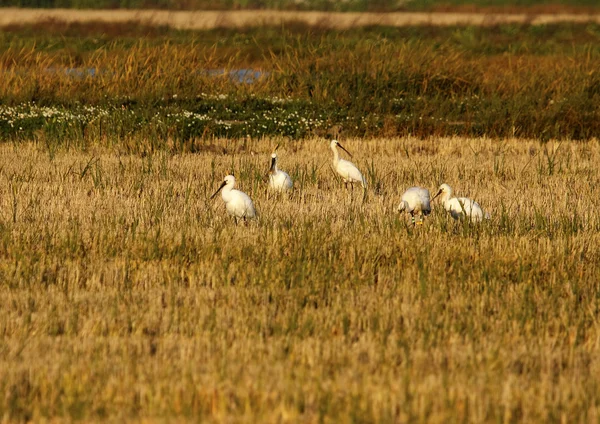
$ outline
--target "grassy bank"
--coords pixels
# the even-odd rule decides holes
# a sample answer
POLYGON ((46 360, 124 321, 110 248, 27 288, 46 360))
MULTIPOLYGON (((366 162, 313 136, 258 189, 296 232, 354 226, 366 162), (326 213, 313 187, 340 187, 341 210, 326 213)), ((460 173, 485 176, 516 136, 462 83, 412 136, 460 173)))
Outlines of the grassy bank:
POLYGON ((586 139, 597 135, 600 129, 597 105, 600 98, 599 25, 501 26, 486 28, 370 28, 347 31, 332 31, 298 24, 280 28, 186 32, 132 25, 95 24, 70 26, 56 22, 46 22, 34 27, 10 27, 0 37, 0 70, 6 83, 0 87, 0 131, 4 140, 38 138, 49 144, 76 143, 84 146, 97 141, 130 145, 150 144, 159 149, 214 137, 253 137, 282 135, 297 138, 321 134, 331 125, 342 124, 348 136, 414 135, 420 137, 457 135, 473 136, 586 139))
POLYGON ((348 140, 346 144, 373 189, 365 203, 351 198, 329 170, 329 147, 321 139, 282 143, 279 164, 295 178, 296 192, 289 198, 267 197, 263 180, 272 147, 281 140, 250 141, 245 144, 229 140, 215 141, 210 152, 176 155, 160 152, 143 157, 106 149, 50 154, 35 143, 0 146, 0 392, 0 414, 6 419, 39 421, 48 417, 85 420, 170 419, 269 422, 275 421, 464 422, 596 420, 599 410, 598 282, 600 278, 598 190, 600 150, 596 142, 540 144, 529 140, 433 139, 348 140), (417 183, 432 189, 445 180, 459 193, 475 197, 493 218, 481 226, 457 225, 438 206, 422 228, 411 228, 408 218, 395 213, 401 189, 417 183), (240 188, 252 196, 261 218, 247 226, 234 226, 220 199, 207 200, 226 173, 235 172, 240 188))

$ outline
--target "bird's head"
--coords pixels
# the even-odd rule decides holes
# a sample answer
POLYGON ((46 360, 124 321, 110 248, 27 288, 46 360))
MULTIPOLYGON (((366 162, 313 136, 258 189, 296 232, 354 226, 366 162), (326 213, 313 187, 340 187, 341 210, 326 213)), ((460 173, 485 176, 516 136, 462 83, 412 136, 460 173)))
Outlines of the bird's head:
POLYGON ((444 183, 445 184, 441 184, 436 194, 432 199, 432 201, 436 198, 441 195, 451 195, 452 191, 452 189, 448 184, 444 183))
POLYGON ((272 153, 270 167, 265 177, 265 178, 269 176, 270 175, 275 174, 276 170, 277 155, 276 153, 272 153))
POLYGON ((340 141, 333 139, 330 144, 330 148, 334 150, 337 148, 335 147, 339 147, 343 150, 351 157, 352 157, 352 154, 342 146, 339 142, 340 141))
POLYGON ((277 153, 276 153, 280 145, 281 144, 277 144, 271 155, 272 160, 277 158, 277 153))
POLYGON ((212 199, 220 192, 223 187, 228 186, 231 188, 233 188, 235 184, 235 177, 232 175, 227 175, 224 179, 221 184, 217 190, 210 198, 211 199, 212 199))
POLYGON ((271 174, 275 173, 277 158, 277 154, 276 152, 279 147, 279 144, 278 144, 271 155, 271 162, 269 170, 267 174, 267 176, 271 174))

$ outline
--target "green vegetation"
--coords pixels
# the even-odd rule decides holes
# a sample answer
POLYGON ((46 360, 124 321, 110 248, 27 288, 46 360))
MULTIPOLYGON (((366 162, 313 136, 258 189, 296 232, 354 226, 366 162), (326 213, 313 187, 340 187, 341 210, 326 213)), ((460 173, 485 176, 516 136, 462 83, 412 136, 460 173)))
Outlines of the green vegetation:
POLYGON ((73 143, 83 145, 104 140, 137 146, 143 142, 162 149, 170 138, 178 145, 217 136, 235 137, 281 135, 297 138, 319 134, 331 125, 342 124, 348 136, 413 135, 421 137, 457 135, 472 136, 585 139, 600 133, 600 73, 600 26, 566 24, 550 26, 505 25, 488 28, 371 28, 335 31, 292 24, 284 28, 222 29, 195 33, 140 26, 107 24, 69 25, 49 21, 33 27, 11 27, 0 36, 0 69, 5 83, 0 87, 0 132, 5 140, 42 138, 48 143, 73 143), (251 83, 239 82, 239 70, 251 70, 251 83), (44 108, 52 108, 56 113, 44 118, 44 108), (57 119, 61 114, 72 116, 67 120, 57 119), (96 107, 96 115, 84 111, 96 107))

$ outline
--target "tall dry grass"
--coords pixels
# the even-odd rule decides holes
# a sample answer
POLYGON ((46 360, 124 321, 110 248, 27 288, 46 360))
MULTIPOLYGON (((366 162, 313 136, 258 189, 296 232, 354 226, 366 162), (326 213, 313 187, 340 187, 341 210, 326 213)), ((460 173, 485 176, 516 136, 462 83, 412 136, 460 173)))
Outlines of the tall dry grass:
POLYGON ((317 139, 287 143, 277 140, 215 141, 212 152, 178 155, 163 152, 138 156, 123 155, 118 148, 89 147, 87 151, 49 151, 33 143, 0 146, 0 414, 7 420, 78 419, 179 419, 221 421, 371 421, 386 422, 597 421, 599 404, 598 283, 600 279, 598 141, 539 144, 529 140, 402 139, 344 140, 372 187, 366 201, 348 195, 329 169, 330 154, 326 141, 317 139), (438 206, 422 228, 413 228, 394 211, 403 188, 417 184, 434 189, 441 181, 451 184, 458 194, 473 196, 494 218, 478 226, 456 224, 438 206), (234 171, 240 188, 253 197, 261 218, 247 226, 234 226, 220 199, 207 200, 226 173, 234 171), (280 166, 295 178, 295 192, 289 197, 268 197, 263 180, 272 147, 280 141, 280 166))
POLYGON ((447 2, 423 1, 400 5, 387 1, 332 2, 328 7, 327 2, 291 2, 286 6, 281 2, 275 5, 245 5, 220 4, 214 1, 204 5, 177 7, 172 0, 158 8, 147 2, 137 7, 131 3, 119 9, 116 5, 102 8, 99 1, 86 0, 88 5, 74 4, 50 5, 46 8, 29 8, 31 4, 20 5, 11 0, 4 0, 0 19, 0 26, 11 25, 32 24, 48 19, 61 19, 74 24, 98 21, 109 23, 119 23, 135 21, 157 26, 167 26, 179 29, 204 30, 222 27, 233 28, 267 25, 282 26, 294 21, 301 21, 310 26, 326 26, 332 29, 349 29, 378 25, 401 27, 419 25, 449 26, 458 25, 487 26, 497 24, 525 24, 532 23, 539 25, 566 22, 598 22, 600 9, 594 0, 561 0, 567 4, 549 3, 538 0, 531 1, 538 4, 495 4, 480 0, 482 4, 465 4, 461 1, 454 0, 457 4, 452 5, 447 2))

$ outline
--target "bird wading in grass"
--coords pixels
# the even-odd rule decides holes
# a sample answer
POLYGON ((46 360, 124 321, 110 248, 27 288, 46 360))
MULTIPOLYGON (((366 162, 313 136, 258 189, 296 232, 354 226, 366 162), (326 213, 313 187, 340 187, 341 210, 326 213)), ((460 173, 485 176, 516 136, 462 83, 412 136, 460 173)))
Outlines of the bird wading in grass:
POLYGON ((291 190, 293 187, 293 182, 291 178, 287 173, 283 171, 278 169, 277 165, 278 157, 276 152, 279 146, 278 144, 271 155, 271 164, 270 169, 268 172, 269 184, 269 188, 274 191, 281 192, 285 192, 291 190))
POLYGON ((410 187, 403 194, 397 209, 399 213, 405 211, 411 215, 411 220, 413 225, 417 224, 422 225, 425 216, 429 215, 431 211, 430 198, 429 190, 421 187, 410 187), (415 222, 415 216, 420 216, 419 220, 415 222))
POLYGON ((221 195, 226 207, 228 214, 232 216, 237 224, 237 219, 243 219, 244 221, 255 218, 256 214, 253 202, 247 194, 239 190, 234 189, 235 183, 235 177, 232 175, 227 175, 218 189, 211 197, 212 200, 221 190, 221 195))
POLYGON ((452 197, 453 190, 449 185, 444 183, 440 186, 438 191, 432 200, 433 201, 439 196, 445 210, 456 220, 462 220, 467 219, 471 222, 480 222, 484 219, 490 219, 490 214, 484 212, 479 204, 470 198, 460 197, 452 197))
POLYGON ((330 147, 333 153, 333 165, 334 169, 343 180, 346 188, 347 188, 349 183, 353 189, 355 183, 360 183, 364 191, 367 188, 366 181, 364 177, 356 166, 351 162, 340 158, 337 148, 338 147, 345 151, 351 158, 353 156, 336 140, 331 140, 330 147))

